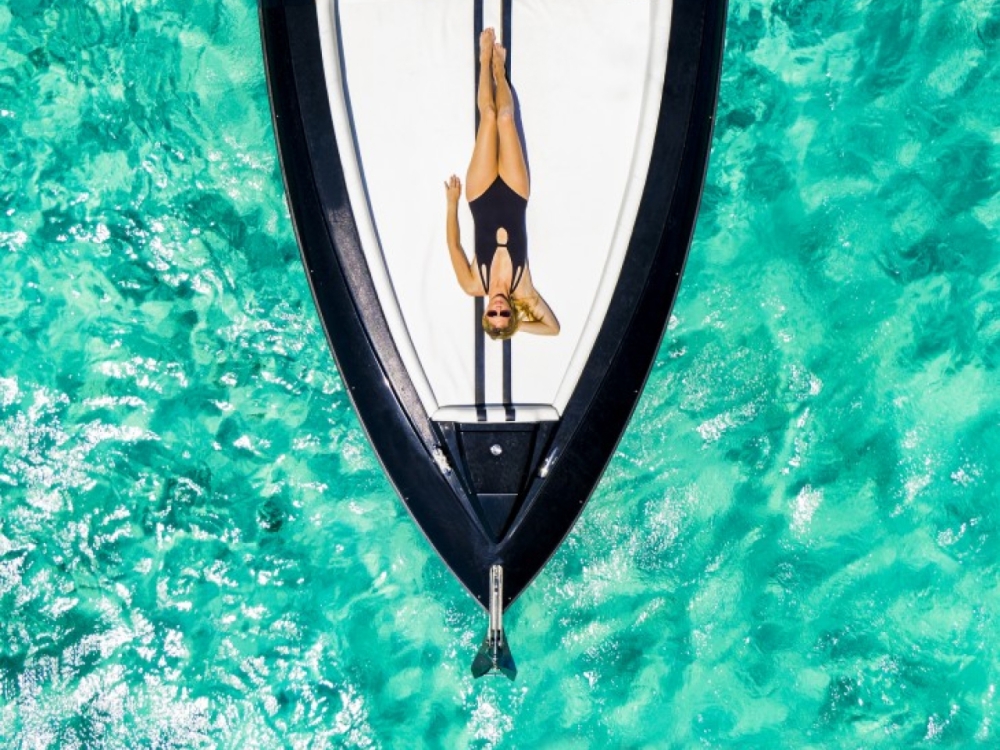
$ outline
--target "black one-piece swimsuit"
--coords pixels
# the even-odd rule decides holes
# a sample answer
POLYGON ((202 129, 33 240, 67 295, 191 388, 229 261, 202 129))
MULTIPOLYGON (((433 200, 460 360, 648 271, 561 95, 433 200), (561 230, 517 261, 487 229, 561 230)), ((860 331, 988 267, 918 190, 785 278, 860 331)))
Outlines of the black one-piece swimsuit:
POLYGON ((510 293, 514 291, 520 280, 527 263, 526 200, 515 192, 498 176, 484 193, 469 203, 475 226, 475 253, 476 265, 485 291, 488 295, 490 272, 497 248, 503 244, 497 241, 497 231, 502 228, 508 233, 506 247, 510 255, 513 272, 510 293))

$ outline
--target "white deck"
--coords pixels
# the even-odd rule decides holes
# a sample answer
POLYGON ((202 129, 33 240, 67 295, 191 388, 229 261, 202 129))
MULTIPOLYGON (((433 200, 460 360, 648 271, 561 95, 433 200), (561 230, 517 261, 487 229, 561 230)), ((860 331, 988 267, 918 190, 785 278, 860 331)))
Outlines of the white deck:
MULTIPOLYGON (((439 419, 459 419, 474 403, 474 301, 457 286, 446 244, 444 180, 453 172, 464 179, 475 136, 473 2, 469 0, 318 0, 331 108, 353 205, 372 275, 397 345, 427 412, 439 419)), ((516 0, 512 16, 511 79, 519 103, 532 183, 528 214, 529 262, 535 284, 561 321, 562 331, 556 338, 519 333, 512 340, 512 394, 520 420, 557 418, 571 395, 609 303, 643 189, 662 89, 670 21, 670 0, 575 0, 571 4, 546 0, 516 0)), ((487 403, 500 404, 500 343, 487 340, 487 403)), ((472 220, 463 196, 460 213, 463 246, 473 252, 472 220)), ((486 0, 485 20, 500 31, 499 1, 486 0)), ((490 409, 490 419, 503 419, 502 410, 490 409)))

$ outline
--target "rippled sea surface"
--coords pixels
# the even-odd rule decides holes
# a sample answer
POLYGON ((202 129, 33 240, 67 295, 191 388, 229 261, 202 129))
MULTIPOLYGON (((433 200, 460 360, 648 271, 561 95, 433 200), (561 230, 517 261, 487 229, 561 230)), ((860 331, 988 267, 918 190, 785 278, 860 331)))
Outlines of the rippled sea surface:
POLYGON ((1000 4, 995 0, 732 0, 712 163, 694 243, 672 323, 640 406, 598 491, 571 537, 508 615, 519 680, 472 680, 468 668, 486 618, 437 559, 394 495, 352 412, 314 312, 286 209, 263 78, 255 4, 245 0, 0 0, 0 746, 16 748, 549 748, 888 748, 1000 746, 1000 68, 1000 4))

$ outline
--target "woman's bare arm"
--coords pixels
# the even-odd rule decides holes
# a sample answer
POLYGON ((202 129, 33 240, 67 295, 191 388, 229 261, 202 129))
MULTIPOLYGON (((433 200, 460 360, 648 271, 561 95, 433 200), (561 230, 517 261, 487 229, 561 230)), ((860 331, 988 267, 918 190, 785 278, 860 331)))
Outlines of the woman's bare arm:
POLYGON ((531 296, 524 299, 530 313, 534 320, 522 322, 518 330, 539 335, 557 335, 561 330, 559 322, 549 306, 536 289, 532 289, 531 296))
POLYGON ((445 184, 447 199, 447 216, 446 221, 447 239, 451 261, 459 285, 465 292, 471 295, 482 294, 482 283, 474 272, 472 266, 465 253, 460 241, 460 230, 458 220, 458 204, 461 191, 461 182, 457 176, 453 175, 445 184))
POLYGON ((526 266, 513 297, 525 306, 532 320, 526 320, 521 323, 518 330, 538 335, 557 335, 561 330, 559 322, 554 313, 535 287, 533 283, 530 266, 526 266))

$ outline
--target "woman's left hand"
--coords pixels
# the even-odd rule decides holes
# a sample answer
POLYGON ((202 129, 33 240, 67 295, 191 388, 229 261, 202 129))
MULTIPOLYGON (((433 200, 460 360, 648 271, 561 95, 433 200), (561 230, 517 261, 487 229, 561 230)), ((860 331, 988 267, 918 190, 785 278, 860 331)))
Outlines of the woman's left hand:
POLYGON ((455 175, 453 175, 444 183, 447 197, 449 203, 457 203, 461 194, 462 185, 460 179, 455 175))

